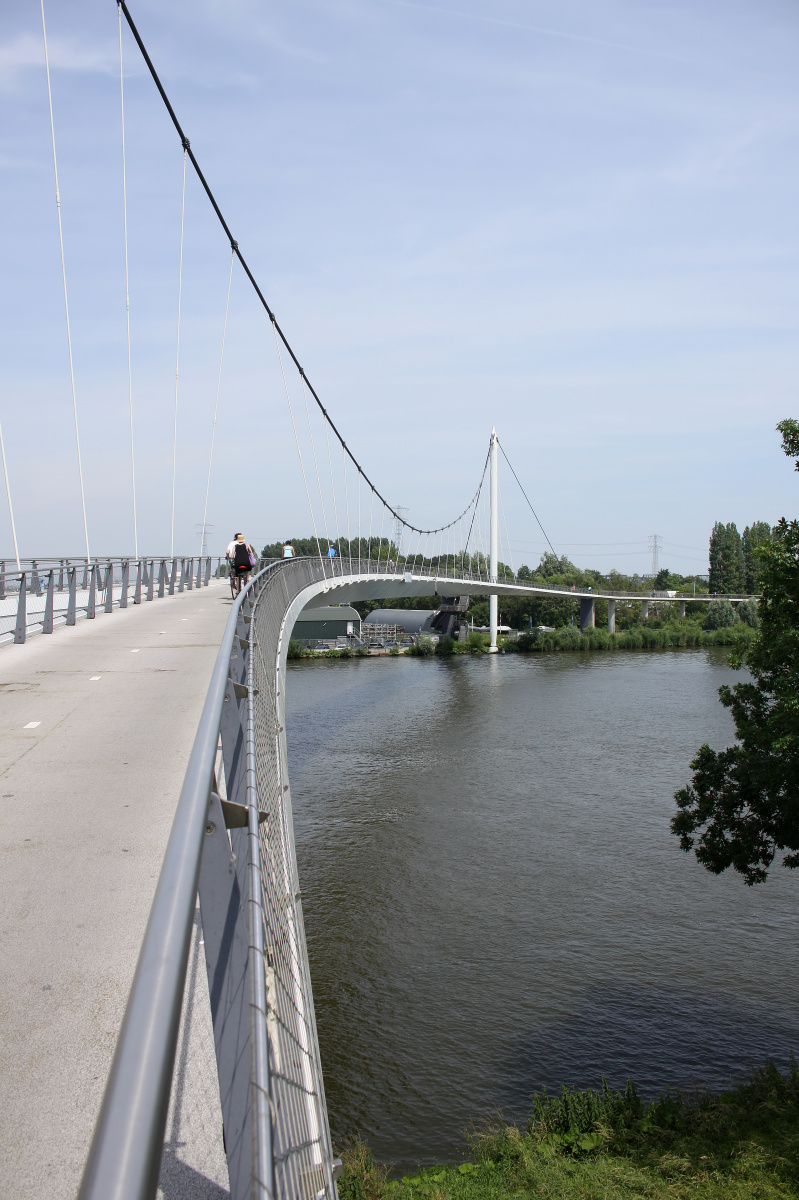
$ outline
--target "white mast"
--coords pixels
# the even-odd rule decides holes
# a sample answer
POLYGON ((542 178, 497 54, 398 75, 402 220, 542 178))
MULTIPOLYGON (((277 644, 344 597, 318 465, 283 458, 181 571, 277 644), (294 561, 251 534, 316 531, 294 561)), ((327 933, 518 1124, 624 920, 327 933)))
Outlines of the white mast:
MULTIPOLYGON (((492 429, 490 447, 490 582, 497 582, 498 576, 498 441, 495 429, 492 429)), ((489 653, 497 653, 498 597, 493 593, 490 597, 490 642, 489 653)))

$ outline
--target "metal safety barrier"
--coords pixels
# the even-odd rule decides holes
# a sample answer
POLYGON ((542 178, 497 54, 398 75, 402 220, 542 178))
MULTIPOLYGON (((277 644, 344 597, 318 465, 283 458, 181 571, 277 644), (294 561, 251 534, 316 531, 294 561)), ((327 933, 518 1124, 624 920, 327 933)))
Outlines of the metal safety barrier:
MULTIPOLYGON (((335 1200, 338 1168, 331 1145, 308 962, 295 850, 285 731, 285 665, 294 619, 310 597, 339 582, 373 591, 372 575, 384 575, 386 595, 398 584, 438 586, 444 571, 428 576, 429 565, 322 556, 263 563, 235 601, 226 626, 186 773, 78 1200, 151 1200, 157 1188, 192 930, 198 897, 230 1193, 233 1200, 335 1200)), ((476 580, 453 576, 453 587, 476 580)))
POLYGON ((29 634, 35 632, 51 634, 58 625, 73 626, 80 619, 93 619, 101 612, 108 613, 169 595, 207 586, 213 573, 218 573, 221 559, 192 557, 126 559, 109 557, 95 560, 91 563, 67 559, 29 559, 20 562, 21 570, 7 570, 5 561, 0 559, 0 639, 8 640, 10 634, 16 644, 24 644, 29 634))
POLYGON ((323 578, 326 569, 316 560, 301 559, 271 564, 258 572, 234 603, 223 636, 181 792, 80 1192, 81 1200, 144 1200, 156 1194, 195 904, 199 897, 231 1196, 335 1200, 335 1174, 319 1056, 295 854, 287 770, 282 682, 289 633, 284 624, 290 603, 307 585, 323 578), (222 769, 217 775, 217 749, 221 746, 222 769))

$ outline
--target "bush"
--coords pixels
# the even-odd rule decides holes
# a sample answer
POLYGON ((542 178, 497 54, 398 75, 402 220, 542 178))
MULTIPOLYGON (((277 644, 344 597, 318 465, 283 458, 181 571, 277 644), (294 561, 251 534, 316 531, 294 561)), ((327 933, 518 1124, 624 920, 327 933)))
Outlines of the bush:
POLYGON ((739 604, 737 608, 737 615, 739 620, 751 628, 757 629, 760 624, 757 601, 750 599, 739 604))
POLYGON ((299 659, 303 657, 305 653, 302 643, 294 639, 290 639, 287 655, 287 659, 299 659))
POLYGON ((443 656, 450 656, 456 653, 455 643, 452 637, 448 635, 444 635, 439 641, 435 650, 436 654, 443 656))
POLYGON ((473 652, 482 652, 487 644, 489 639, 485 634, 473 630, 468 634, 468 639, 466 644, 468 649, 473 652))
POLYGON ((737 623, 737 617, 734 606, 727 600, 714 600, 709 604, 704 626, 705 630, 712 630, 731 627, 737 623))
POLYGON ((414 656, 425 657, 432 656, 435 652, 435 646, 432 640, 428 635, 420 634, 417 639, 416 644, 409 648, 409 653, 414 656))

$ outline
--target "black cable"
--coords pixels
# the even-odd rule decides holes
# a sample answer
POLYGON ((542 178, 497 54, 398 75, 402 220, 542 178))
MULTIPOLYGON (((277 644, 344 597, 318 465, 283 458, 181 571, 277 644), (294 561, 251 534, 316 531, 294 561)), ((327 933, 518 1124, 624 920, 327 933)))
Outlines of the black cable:
POLYGON ((558 557, 556 552, 534 509, 523 487, 498 438, 497 442, 502 452, 506 462, 510 468, 513 475, 531 511, 549 546, 556 558, 558 557))
POLYGON ((234 238, 186 137, 129 11, 125 0, 116 0, 122 11, 181 141, 182 146, 186 153, 230 243, 231 249, 238 259, 276 331, 327 422, 354 465, 390 513, 407 528, 424 535, 434 534, 451 528, 468 512, 474 502, 474 497, 462 512, 450 523, 437 529, 423 530, 409 524, 388 503, 363 470, 344 440, 313 387, 276 319, 240 250, 238 243, 234 238))

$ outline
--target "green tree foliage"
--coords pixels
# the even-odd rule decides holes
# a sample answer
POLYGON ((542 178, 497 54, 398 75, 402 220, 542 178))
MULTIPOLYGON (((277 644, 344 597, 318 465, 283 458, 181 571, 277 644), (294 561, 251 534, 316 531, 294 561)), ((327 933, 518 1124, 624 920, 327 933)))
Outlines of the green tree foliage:
POLYGON ((759 565, 759 548, 771 541, 771 528, 767 522, 758 521, 746 527, 742 536, 742 543, 745 565, 745 590, 750 593, 758 591, 759 565))
MULTIPOLYGON (((785 867, 799 867, 799 521, 782 519, 772 531, 772 540, 760 549, 761 579, 760 628, 734 665, 747 665, 752 681, 719 688, 721 703, 732 711, 738 743, 718 753, 703 744, 692 763, 692 782, 676 793, 678 812, 671 823, 684 851, 694 850, 699 861, 715 874, 733 866, 749 885, 765 880, 776 853, 782 852, 785 867)), ((784 451, 790 456, 799 455, 799 425, 793 421, 780 423, 784 451)))
POLYGON ((542 555, 536 572, 537 576, 543 579, 551 579, 556 576, 564 576, 579 575, 580 573, 573 563, 564 556, 559 559, 554 553, 547 551, 542 555))
POLYGON ((735 523, 724 524, 717 522, 714 526, 710 539, 709 558, 709 589, 711 593, 741 593, 745 590, 746 570, 742 542, 735 523))
POLYGON ((704 624, 704 628, 708 630, 731 627, 737 623, 737 617, 735 607, 727 600, 714 600, 708 605, 708 609, 704 624))
POLYGON ((739 620, 752 628, 757 629, 759 625, 758 602, 752 598, 743 602, 737 606, 737 616, 739 620))

